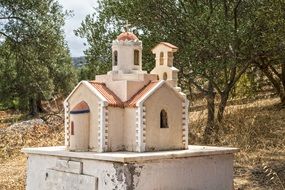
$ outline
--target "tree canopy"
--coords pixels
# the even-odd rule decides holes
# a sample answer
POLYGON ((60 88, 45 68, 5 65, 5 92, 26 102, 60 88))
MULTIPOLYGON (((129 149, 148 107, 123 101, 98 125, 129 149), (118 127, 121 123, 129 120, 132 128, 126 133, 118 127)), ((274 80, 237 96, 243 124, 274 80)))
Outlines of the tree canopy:
POLYGON ((0 37, 1 41, 0 48, 0 97, 3 102, 17 102, 22 109, 29 109, 36 114, 40 101, 50 99, 54 94, 59 93, 63 94, 70 91, 77 79, 71 61, 70 55, 64 39, 62 27, 67 13, 63 12, 62 8, 56 1, 52 0, 34 1, 36 0, 2 0, 0 3, 0 37))
MULTIPOLYGON (((121 0, 117 1, 105 0, 99 2, 99 6, 93 15, 88 15, 75 34, 87 38, 89 48, 86 52, 88 62, 93 74, 98 74, 110 66, 111 60, 110 43, 120 31, 122 24, 126 19, 132 24, 134 31, 144 43, 143 56, 144 69, 150 70, 155 64, 150 50, 160 41, 166 41, 174 44, 180 48, 175 57, 175 65, 180 71, 179 82, 188 94, 194 89, 200 91, 208 101, 208 125, 205 132, 210 135, 218 128, 214 121, 217 114, 217 121, 222 122, 225 108, 232 91, 240 78, 248 68, 253 68, 263 51, 268 59, 274 58, 275 65, 269 64, 268 67, 273 68, 283 63, 282 59, 277 63, 275 58, 284 58, 283 48, 284 36, 284 1, 245 1, 241 0, 229 1, 225 0, 219 1, 187 1, 179 0, 175 1, 167 0, 121 0), (220 97, 218 103, 218 113, 215 115, 215 108, 216 94, 220 97)), ((277 73, 277 67, 272 74, 277 73)))

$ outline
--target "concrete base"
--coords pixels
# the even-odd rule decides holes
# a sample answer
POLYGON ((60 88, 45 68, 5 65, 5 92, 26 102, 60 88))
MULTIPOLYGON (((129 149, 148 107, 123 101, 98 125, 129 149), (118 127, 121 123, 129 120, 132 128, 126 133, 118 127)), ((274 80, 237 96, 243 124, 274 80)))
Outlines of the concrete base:
POLYGON ((52 190, 61 190, 65 189, 74 190, 107 190, 111 189, 130 190, 138 189, 145 190, 159 189, 168 190, 180 189, 209 190, 233 190, 233 154, 239 150, 234 148, 199 146, 189 146, 188 150, 167 151, 138 153, 130 152, 97 153, 87 152, 72 152, 66 151, 64 147, 25 148, 23 150, 28 156, 27 190, 39 190, 43 189, 52 190))

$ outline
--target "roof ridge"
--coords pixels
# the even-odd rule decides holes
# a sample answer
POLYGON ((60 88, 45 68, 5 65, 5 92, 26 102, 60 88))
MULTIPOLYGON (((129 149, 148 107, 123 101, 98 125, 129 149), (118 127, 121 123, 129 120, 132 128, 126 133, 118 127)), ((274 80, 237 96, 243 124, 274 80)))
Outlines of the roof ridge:
POLYGON ((107 87, 105 83, 95 82, 91 82, 89 81, 94 88, 106 99, 109 105, 116 107, 123 107, 123 103, 119 97, 110 89, 107 87))
POLYGON ((105 83, 99 82, 95 81, 87 81, 95 88, 96 88, 99 93, 103 95, 103 97, 109 102, 107 103, 111 106, 118 107, 126 108, 124 107, 136 107, 136 103, 141 97, 152 89, 159 81, 157 80, 152 80, 150 81, 146 84, 130 98, 127 100, 123 102, 112 90, 107 87, 105 83))
POLYGON ((143 94, 141 96, 140 94, 145 90, 147 90, 147 92, 150 90, 146 89, 152 85, 150 84, 155 84, 159 82, 158 80, 152 80, 154 81, 150 81, 142 88, 136 93, 128 100, 124 102, 124 107, 136 107, 136 101, 141 98, 143 94), (134 100, 137 98, 137 99, 135 102, 134 100))
POLYGON ((100 82, 95 80, 91 80, 87 82, 98 84, 102 84, 107 85, 103 82, 100 82))

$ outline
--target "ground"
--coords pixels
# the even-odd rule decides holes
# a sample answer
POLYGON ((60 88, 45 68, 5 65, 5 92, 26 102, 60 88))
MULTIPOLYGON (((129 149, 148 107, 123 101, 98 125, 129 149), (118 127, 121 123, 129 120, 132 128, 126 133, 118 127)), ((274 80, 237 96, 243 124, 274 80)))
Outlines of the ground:
MULTIPOLYGON (((228 106, 226 111, 224 124, 220 124, 220 130, 218 136, 219 141, 213 139, 212 145, 239 147, 241 151, 236 154, 234 180, 234 188, 237 190, 284 190, 285 178, 285 109, 281 109, 277 106, 278 100, 277 98, 262 100, 257 100, 228 106)), ((62 115, 47 115, 41 120, 31 120, 27 123, 16 124, 11 126, 12 123, 25 119, 21 113, 2 111, 0 114, 0 137, 1 141, 0 146, 0 173, 6 175, 0 175, 0 189, 24 189, 25 180, 26 156, 20 152, 21 147, 63 145, 64 141, 63 124, 62 115)), ((190 144, 202 144, 201 138, 206 119, 205 120, 207 111, 202 107, 198 109, 193 109, 190 113, 190 144)))

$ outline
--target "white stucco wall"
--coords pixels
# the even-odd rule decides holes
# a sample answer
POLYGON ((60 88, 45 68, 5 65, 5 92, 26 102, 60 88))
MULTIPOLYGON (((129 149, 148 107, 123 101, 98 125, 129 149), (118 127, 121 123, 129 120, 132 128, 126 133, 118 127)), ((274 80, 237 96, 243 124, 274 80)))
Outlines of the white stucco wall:
POLYGON ((67 101, 69 104, 70 110, 72 110, 72 108, 82 101, 84 101, 88 104, 90 111, 90 117, 89 115, 90 121, 90 135, 89 137, 90 141, 89 146, 90 150, 94 150, 94 151, 98 150, 98 135, 99 115, 99 103, 98 99, 88 88, 81 84, 67 101))
POLYGON ((183 112, 182 104, 183 100, 172 90, 165 84, 161 87, 145 101, 144 105, 146 109, 146 139, 146 151, 161 150, 182 149, 184 148, 182 140, 183 133, 182 130, 182 110, 183 112), (160 113, 163 108, 167 112, 169 128, 160 128, 160 113))
POLYGON ((136 109, 134 108, 125 108, 124 117, 124 145, 126 150, 129 151, 135 151, 136 149, 136 109))
POLYGON ((123 140, 124 134, 124 126, 123 128, 124 122, 124 109, 117 107, 108 107, 108 146, 107 151, 116 151, 123 150, 124 148, 124 138, 123 140))

